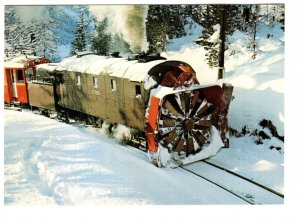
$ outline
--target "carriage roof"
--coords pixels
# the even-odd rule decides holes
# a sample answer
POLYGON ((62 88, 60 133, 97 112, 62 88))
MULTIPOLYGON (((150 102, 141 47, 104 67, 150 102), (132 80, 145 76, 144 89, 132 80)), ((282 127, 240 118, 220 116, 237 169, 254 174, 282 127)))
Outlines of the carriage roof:
POLYGON ((148 73, 151 69, 157 65, 168 61, 164 60, 155 60, 148 62, 140 62, 137 60, 129 60, 125 58, 118 58, 102 56, 91 54, 90 55, 80 56, 82 57, 73 56, 65 59, 57 66, 56 71, 70 71, 78 73, 85 73, 97 75, 109 75, 114 77, 125 78, 131 81, 137 81, 141 82, 148 78, 148 73))
POLYGON ((56 71, 56 69, 59 64, 60 63, 43 63, 45 64, 41 64, 37 65, 36 70, 44 70, 49 72, 53 72, 55 69, 56 71))
POLYGON ((14 57, 6 59, 4 63, 4 67, 7 68, 26 68, 31 67, 34 65, 42 63, 49 62, 49 60, 48 59, 36 56, 26 55, 19 55, 14 57))

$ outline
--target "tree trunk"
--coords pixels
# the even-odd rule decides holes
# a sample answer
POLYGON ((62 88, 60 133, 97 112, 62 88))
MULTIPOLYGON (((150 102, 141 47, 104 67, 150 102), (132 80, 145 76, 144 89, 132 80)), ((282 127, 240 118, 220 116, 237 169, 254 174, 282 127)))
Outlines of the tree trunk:
POLYGON ((253 54, 252 58, 255 59, 256 57, 256 34, 257 30, 255 29, 257 29, 256 25, 256 21, 255 20, 254 27, 253 42, 253 54))
POLYGON ((225 68, 224 70, 224 65, 225 47, 225 33, 226 15, 225 8, 222 6, 220 13, 220 40, 219 57, 219 64, 218 75, 218 79, 220 79, 224 78, 225 68))

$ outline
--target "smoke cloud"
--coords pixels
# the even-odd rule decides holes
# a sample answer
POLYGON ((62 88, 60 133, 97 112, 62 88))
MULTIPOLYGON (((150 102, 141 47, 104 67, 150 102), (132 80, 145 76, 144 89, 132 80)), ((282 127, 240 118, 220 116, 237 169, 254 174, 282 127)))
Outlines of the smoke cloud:
POLYGON ((107 16, 109 23, 109 31, 110 33, 122 35, 124 40, 128 42, 132 51, 137 53, 142 51, 146 51, 148 48, 148 44, 146 40, 146 34, 145 21, 147 16, 148 6, 144 5, 96 5, 94 6, 90 6, 90 11, 97 17, 98 21, 102 21, 107 16))

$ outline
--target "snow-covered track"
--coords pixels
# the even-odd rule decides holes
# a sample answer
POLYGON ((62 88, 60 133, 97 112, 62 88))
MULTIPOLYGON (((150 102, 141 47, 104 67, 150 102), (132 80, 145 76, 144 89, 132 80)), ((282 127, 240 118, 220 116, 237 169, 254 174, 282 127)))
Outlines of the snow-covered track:
POLYGON ((202 161, 210 165, 225 171, 231 174, 241 178, 242 179, 243 179, 260 187, 268 191, 273 193, 278 196, 282 198, 284 198, 284 194, 280 193, 277 191, 271 188, 264 185, 244 176, 237 173, 228 169, 218 165, 207 160, 204 160, 202 161))
POLYGON ((199 177, 208 181, 225 190, 242 199, 250 204, 283 204, 284 199, 284 195, 275 191, 272 189, 243 176, 222 167, 214 164, 207 161, 202 161, 180 167, 185 170, 199 177))
POLYGON ((8 110, 21 111, 22 111, 22 108, 18 106, 17 107, 15 106, 9 106, 6 105, 5 104, 4 109, 8 110))

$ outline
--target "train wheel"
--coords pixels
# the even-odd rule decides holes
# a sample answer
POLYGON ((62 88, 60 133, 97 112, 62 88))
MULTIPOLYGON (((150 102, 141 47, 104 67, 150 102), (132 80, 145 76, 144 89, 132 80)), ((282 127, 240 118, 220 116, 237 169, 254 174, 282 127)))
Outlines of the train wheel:
POLYGON ((195 90, 188 92, 182 92, 168 95, 163 99, 160 116, 158 130, 157 140, 160 146, 167 148, 172 158, 178 162, 191 154, 195 154, 201 151, 203 145, 209 143, 210 135, 210 128, 212 124, 212 106, 204 97, 199 90, 195 90))

